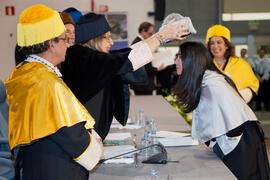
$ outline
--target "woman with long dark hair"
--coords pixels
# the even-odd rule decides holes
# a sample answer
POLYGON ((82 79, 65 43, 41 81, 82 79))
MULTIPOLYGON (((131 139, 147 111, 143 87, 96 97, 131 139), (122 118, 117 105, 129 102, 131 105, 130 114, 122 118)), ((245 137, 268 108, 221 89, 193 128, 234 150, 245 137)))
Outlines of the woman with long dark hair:
POLYGON ((193 111, 192 120, 192 136, 199 139, 200 142, 205 143, 210 146, 217 155, 238 179, 269 179, 270 175, 269 164, 264 139, 264 134, 258 122, 257 118, 253 112, 248 106, 237 90, 232 80, 218 69, 215 65, 207 49, 202 43, 196 42, 186 42, 180 46, 179 52, 176 61, 177 72, 180 76, 173 92, 177 95, 179 104, 184 106, 184 111, 189 112, 193 111))

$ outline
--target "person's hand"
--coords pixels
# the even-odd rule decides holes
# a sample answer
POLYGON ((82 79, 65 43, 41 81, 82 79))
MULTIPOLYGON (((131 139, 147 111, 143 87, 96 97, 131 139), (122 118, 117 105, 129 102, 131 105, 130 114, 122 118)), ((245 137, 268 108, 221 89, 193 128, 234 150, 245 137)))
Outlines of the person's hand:
POLYGON ((163 64, 158 67, 158 71, 161 71, 165 69, 167 67, 163 64))
POLYGON ((98 143, 100 145, 101 153, 100 158, 101 160, 104 154, 104 150, 102 141, 98 138, 95 138, 98 143))
POLYGON ((104 154, 104 150, 103 145, 101 138, 98 134, 93 128, 92 130, 92 137, 96 139, 97 143, 100 145, 101 150, 101 154, 100 158, 101 160, 104 154))
POLYGON ((181 23, 177 24, 173 24, 173 22, 176 20, 171 20, 163 29, 163 30, 158 33, 165 39, 163 40, 172 39, 181 40, 186 39, 183 37, 190 34, 188 28, 187 24, 181 23))

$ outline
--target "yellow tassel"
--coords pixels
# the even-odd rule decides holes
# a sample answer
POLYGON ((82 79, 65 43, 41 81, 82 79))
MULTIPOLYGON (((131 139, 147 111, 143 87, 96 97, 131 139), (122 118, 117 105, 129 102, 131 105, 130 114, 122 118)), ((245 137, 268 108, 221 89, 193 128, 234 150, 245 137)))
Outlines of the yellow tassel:
POLYGON ((17 26, 17 42, 19 46, 24 47, 30 46, 41 43, 59 36, 63 33, 64 33, 66 29, 60 16, 58 12, 51 9, 43 5, 39 4, 30 7, 24 10, 20 16, 19 22, 17 26))
POLYGON ((30 24, 39 22, 47 19, 53 16, 54 12, 53 10, 43 5, 39 4, 30 7, 23 11, 23 12, 20 16, 19 23, 24 24, 30 24))

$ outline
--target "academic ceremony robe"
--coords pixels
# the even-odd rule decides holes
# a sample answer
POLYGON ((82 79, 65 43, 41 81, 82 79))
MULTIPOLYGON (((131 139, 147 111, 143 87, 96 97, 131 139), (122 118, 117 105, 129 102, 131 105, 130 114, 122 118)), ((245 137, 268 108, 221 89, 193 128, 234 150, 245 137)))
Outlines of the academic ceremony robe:
POLYGON ((63 79, 77 97, 85 106, 90 113, 94 118, 96 120, 95 129, 102 139, 105 139, 106 135, 108 134, 113 117, 114 116, 118 122, 124 126, 126 124, 128 116, 130 96, 127 83, 139 83, 144 82, 146 78, 144 74, 140 73, 136 75, 129 74, 129 76, 124 76, 124 74, 133 70, 132 63, 128 60, 128 56, 131 50, 130 48, 109 52, 111 53, 102 53, 80 45, 76 45, 71 47, 67 50, 66 59, 61 65, 61 72, 63 75, 63 79))
MULTIPOLYGON (((10 150, 15 151, 20 150, 18 155, 16 161, 23 169, 23 179, 88 179, 89 173, 86 166, 84 166, 79 162, 83 159, 84 155, 91 151, 97 151, 98 144, 89 131, 94 125, 94 120, 81 103, 77 99, 63 81, 47 65, 37 62, 26 62, 24 61, 16 67, 10 76, 5 82, 10 107, 9 112, 9 136, 10 150)), ((91 159, 94 165, 99 161, 99 157, 91 159)))
POLYGON ((247 88, 250 90, 250 94, 257 94, 258 92, 259 86, 259 82, 254 73, 250 65, 243 59, 239 57, 233 56, 231 56, 227 61, 222 69, 219 68, 216 63, 214 58, 214 62, 217 67, 220 70, 231 78, 235 84, 238 90, 239 91, 240 91, 245 88, 247 88))

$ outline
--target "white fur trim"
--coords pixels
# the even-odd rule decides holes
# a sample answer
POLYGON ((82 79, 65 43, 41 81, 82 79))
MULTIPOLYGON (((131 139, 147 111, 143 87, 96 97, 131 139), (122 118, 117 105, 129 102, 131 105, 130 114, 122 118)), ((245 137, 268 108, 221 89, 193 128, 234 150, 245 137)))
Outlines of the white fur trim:
POLYGON ((92 136, 97 139, 100 139, 101 141, 101 138, 98 134, 93 128, 92 130, 92 136))
POLYGON ((246 103, 250 102, 250 101, 252 97, 252 93, 249 88, 245 88, 239 91, 239 92, 244 99, 246 103))
POLYGON ((100 145, 97 141, 96 138, 89 134, 91 137, 91 142, 87 148, 79 157, 75 159, 75 161, 84 167, 89 171, 94 168, 99 161, 100 159, 101 153, 101 149, 100 145))
POLYGON ((153 56, 150 48, 147 43, 143 42, 145 41, 141 41, 131 46, 132 49, 128 57, 128 58, 131 62, 133 67, 134 72, 135 71, 146 64, 152 61, 153 60, 153 56))

